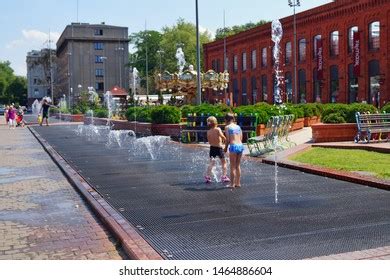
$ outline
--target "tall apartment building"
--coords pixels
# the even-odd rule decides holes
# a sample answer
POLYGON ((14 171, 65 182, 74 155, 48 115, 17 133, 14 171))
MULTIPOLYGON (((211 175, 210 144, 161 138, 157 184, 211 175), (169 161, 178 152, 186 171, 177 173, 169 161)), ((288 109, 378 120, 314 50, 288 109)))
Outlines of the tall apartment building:
POLYGON ((56 50, 50 50, 46 48, 41 50, 33 50, 28 53, 26 58, 27 68, 27 78, 28 100, 28 106, 31 106, 35 99, 39 100, 46 96, 51 97, 52 87, 53 86, 53 91, 55 94, 56 74, 56 50), (53 77, 53 85, 50 84, 53 77))
POLYGON ((57 43, 58 73, 58 94, 67 98, 70 106, 76 103, 81 91, 87 91, 89 87, 92 87, 101 95, 116 85, 127 90, 129 87, 127 62, 129 57, 128 44, 128 28, 101 24, 73 23, 65 28, 57 43))

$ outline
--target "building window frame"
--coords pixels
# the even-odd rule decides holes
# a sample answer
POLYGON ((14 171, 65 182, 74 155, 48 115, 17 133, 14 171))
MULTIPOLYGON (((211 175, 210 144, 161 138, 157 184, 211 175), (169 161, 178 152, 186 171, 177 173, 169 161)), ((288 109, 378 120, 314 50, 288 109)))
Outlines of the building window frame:
POLYGON ((330 33, 329 46, 330 57, 338 57, 340 53, 340 35, 338 30, 335 30, 330 33))
POLYGON ((287 42, 286 41, 285 48, 285 64, 289 65, 290 64, 292 63, 292 45, 291 41, 287 42))
POLYGON ((261 65, 263 68, 267 67, 267 48, 265 47, 263 48, 262 49, 261 61, 261 65))
POLYGON ((306 61, 307 49, 307 42, 305 38, 301 38, 298 42, 298 62, 302 62, 302 63, 306 61))
POLYGON ((368 41, 368 45, 369 51, 378 51, 380 48, 380 21, 374 21, 369 24, 369 28, 368 37, 369 35, 368 41), (377 35, 374 33, 377 32, 377 35))
POLYGON ((353 51, 353 46, 354 34, 355 32, 359 32, 359 30, 358 26, 353 26, 348 29, 348 52, 350 55, 353 51))
POLYGON ((94 45, 94 49, 97 50, 104 50, 104 43, 102 42, 95 42, 94 45))
POLYGON ((330 87, 330 103, 337 103, 339 96, 340 85, 339 80, 339 69, 338 65, 331 65, 330 68, 330 81, 329 79, 330 87))
POLYGON ((255 49, 251 51, 251 68, 252 70, 256 69, 257 65, 257 53, 256 49, 255 49))
POLYGON ((241 62, 242 70, 244 73, 247 69, 247 57, 246 52, 243 52, 242 55, 242 60, 241 62))
POLYGON ((262 84, 261 82, 262 90, 262 100, 263 102, 267 102, 268 100, 268 89, 267 82, 268 84, 267 74, 266 76, 265 74, 261 76, 261 80, 262 84))
POLYGON ((103 69, 97 68, 99 69, 95 69, 95 77, 104 77, 104 69, 103 69))

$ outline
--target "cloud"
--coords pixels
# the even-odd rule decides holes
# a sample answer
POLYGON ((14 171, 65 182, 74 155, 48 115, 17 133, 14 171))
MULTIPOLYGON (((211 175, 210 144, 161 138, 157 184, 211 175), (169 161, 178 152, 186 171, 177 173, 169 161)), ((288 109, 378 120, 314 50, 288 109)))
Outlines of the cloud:
MULTIPOLYGON (((6 44, 6 49, 11 49, 20 47, 28 45, 37 48, 35 47, 42 48, 46 46, 43 44, 47 44, 49 39, 49 33, 41 32, 43 31, 33 29, 29 29, 29 30, 24 29, 20 32, 22 33, 22 38, 16 39, 6 44)), ((50 39, 52 43, 56 43, 60 36, 61 35, 57 32, 50 32, 50 39)))
POLYGON ((208 32, 211 36, 213 39, 215 36, 216 32, 200 25, 199 28, 199 32, 201 33, 208 32))

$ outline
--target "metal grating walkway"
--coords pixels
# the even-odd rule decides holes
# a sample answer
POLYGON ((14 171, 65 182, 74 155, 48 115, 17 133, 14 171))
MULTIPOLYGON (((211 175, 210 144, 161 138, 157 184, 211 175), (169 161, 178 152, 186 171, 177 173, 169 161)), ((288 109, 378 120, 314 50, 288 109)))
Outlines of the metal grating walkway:
POLYGON ((159 252, 172 259, 298 259, 367 249, 390 245, 390 192, 291 170, 279 168, 279 204, 274 204, 274 167, 251 161, 244 161, 242 167, 243 172, 242 189, 232 191, 217 183, 207 186, 203 184, 203 175, 207 162, 207 151, 182 147, 175 144, 159 147, 159 155, 156 160, 151 160, 146 152, 135 155, 120 147, 108 149, 102 141, 90 141, 75 134, 75 126, 34 127, 76 170, 77 170, 127 219, 138 228, 141 235, 159 252))

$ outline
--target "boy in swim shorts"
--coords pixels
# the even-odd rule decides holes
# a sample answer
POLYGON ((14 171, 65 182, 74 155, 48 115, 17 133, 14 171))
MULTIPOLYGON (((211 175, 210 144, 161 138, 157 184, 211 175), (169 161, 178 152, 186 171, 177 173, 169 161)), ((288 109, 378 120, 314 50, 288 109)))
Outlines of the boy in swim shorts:
POLYGON ((224 152, 223 148, 223 144, 226 140, 226 138, 222 132, 222 131, 218 126, 217 119, 212 116, 207 119, 207 122, 209 129, 207 132, 207 138, 210 145, 210 150, 209 154, 210 160, 207 170, 205 178, 205 183, 211 183, 211 172, 215 165, 215 160, 217 156, 220 160, 222 168, 222 173, 221 182, 230 182, 230 180, 227 176, 227 166, 224 152))

